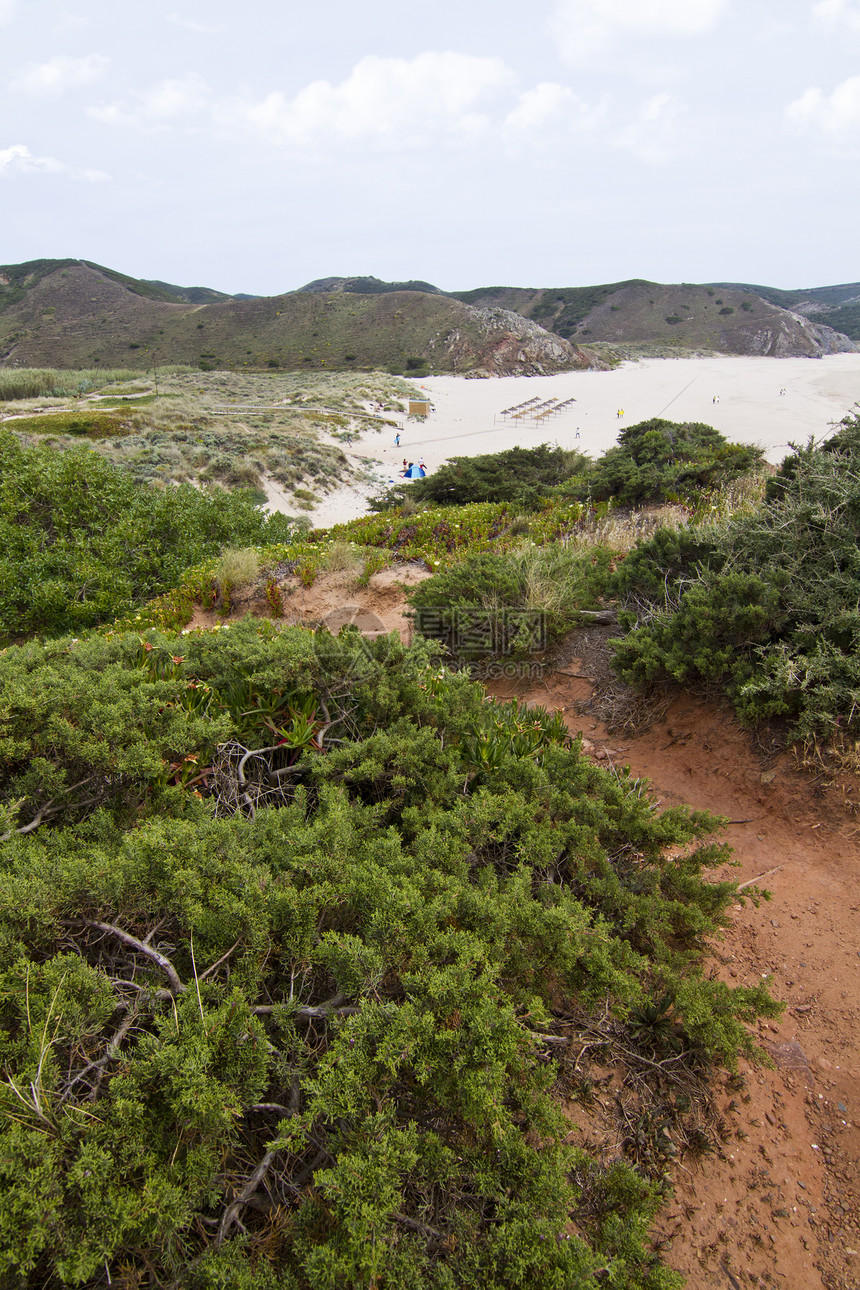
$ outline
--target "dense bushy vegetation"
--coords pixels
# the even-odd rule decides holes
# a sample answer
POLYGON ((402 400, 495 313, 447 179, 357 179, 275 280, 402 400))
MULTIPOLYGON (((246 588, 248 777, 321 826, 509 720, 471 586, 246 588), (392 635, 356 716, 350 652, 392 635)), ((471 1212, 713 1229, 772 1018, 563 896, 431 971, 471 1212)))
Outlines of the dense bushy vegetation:
POLYGON ((58 452, 46 446, 25 447, 9 431, 0 433, 0 639, 27 634, 81 630, 119 615, 179 581, 184 570, 227 545, 289 539, 294 527, 281 516, 266 518, 249 497, 220 490, 206 493, 188 486, 159 490, 137 486, 129 475, 84 448, 58 452))
POLYGON ((425 478, 391 488, 372 505, 374 510, 386 510, 401 505, 407 497, 414 503, 437 505, 462 505, 479 502, 507 502, 526 510, 535 509, 556 485, 584 472, 588 465, 587 457, 578 452, 552 448, 545 444, 533 449, 517 447, 496 453, 469 457, 455 457, 425 478))
POLYGON ((595 608, 607 584, 612 557, 606 547, 596 546, 583 553, 557 545, 545 547, 525 546, 503 554, 484 552, 469 555, 419 584, 410 594, 410 602, 419 631, 427 637, 441 641, 456 655, 530 653, 559 637, 577 622, 579 610, 595 608))
POLYGON ((571 1009, 612 1017, 644 1071, 654 1066, 656 1034, 669 1034, 672 1078, 750 1045, 741 1020, 771 1009, 763 990, 729 989, 701 971, 705 938, 719 926, 733 888, 703 878, 724 856, 706 816, 678 808, 658 813, 640 783, 596 769, 548 714, 487 704, 478 688, 390 638, 368 645, 349 632, 339 639, 247 621, 229 629, 174 638, 123 636, 10 647, 0 658, 0 791, 5 819, 0 911, 1 1279, 24 1290, 116 1284, 340 1290, 345 1286, 518 1288, 526 1286, 668 1290, 678 1279, 662 1270, 645 1236, 660 1190, 621 1158, 605 1161, 572 1144, 550 1093, 571 1009))
POLYGON ((749 721, 787 716, 796 735, 832 734, 860 727, 860 417, 847 416, 836 434, 826 443, 795 450, 768 486, 764 505, 713 530, 660 534, 624 560, 615 585, 632 610, 626 624, 638 626, 616 645, 616 666, 624 678, 639 683, 661 680, 719 684, 731 694, 740 714, 749 721))
POLYGON ((738 475, 747 473, 761 463, 762 455, 758 448, 728 443, 719 432, 704 423, 674 423, 658 417, 623 429, 617 444, 596 461, 588 477, 590 494, 597 500, 613 498, 617 504, 630 506, 658 503, 668 499, 687 499, 705 490, 722 486, 738 475))
POLYGON ((516 448, 476 457, 455 458, 428 477, 392 487, 374 502, 374 510, 383 511, 404 505, 461 505, 478 502, 506 502, 528 512, 556 497, 584 501, 612 501, 616 506, 631 507, 659 504, 667 500, 694 500, 704 491, 719 488, 762 465, 762 454, 758 448, 729 443, 717 430, 703 423, 676 423, 658 417, 623 429, 616 445, 591 464, 584 454, 543 445, 534 449, 516 448))
MULTIPOLYGON (((85 632, 107 615, 184 625, 196 600, 228 612, 231 586, 263 574, 274 613, 284 609, 272 569, 289 569, 305 585, 340 561, 360 582, 391 559, 420 560, 435 573, 412 592, 413 610, 437 616, 437 637, 468 661, 484 616, 505 625, 502 653, 530 652, 614 597, 632 630, 616 646, 620 672, 636 684, 671 679, 726 687, 746 718, 789 716, 799 734, 855 729, 860 708, 860 420, 853 416, 827 444, 797 450, 755 503, 725 520, 726 485, 759 461, 706 427, 644 422, 593 468, 548 448, 452 463, 462 494, 365 517, 328 534, 299 534, 283 519, 267 521, 246 495, 142 487, 90 450, 22 447, 10 434, 0 438, 0 627, 7 637, 53 633, 0 651, 0 1282, 24 1290, 149 1285, 241 1289, 518 1290, 525 1286, 670 1290, 680 1279, 660 1266, 647 1232, 678 1151, 715 1148, 706 1118, 689 1110, 717 1065, 753 1048, 745 1023, 776 1010, 765 989, 727 988, 707 967, 708 944, 737 893, 709 872, 728 858, 705 814, 657 807, 643 782, 592 765, 557 716, 488 701, 467 676, 443 668, 429 645, 312 632, 251 619, 203 632, 85 632), (594 1151, 561 1114, 559 1094, 587 1101, 593 1065, 620 1071, 626 1117, 639 1127, 610 1155, 594 1151), (694 505, 673 508, 681 524, 634 546, 647 522, 623 507, 677 495, 694 505), (133 609, 159 588, 176 586, 150 612, 133 609)), ((367 397, 357 384, 343 407, 345 431, 367 397)), ((297 407, 312 394, 292 379, 297 407)))
POLYGON ((129 370, 91 369, 78 371, 38 368, 0 368, 0 402, 6 402, 41 397, 75 397, 120 381, 132 379, 139 376, 138 372, 129 370))

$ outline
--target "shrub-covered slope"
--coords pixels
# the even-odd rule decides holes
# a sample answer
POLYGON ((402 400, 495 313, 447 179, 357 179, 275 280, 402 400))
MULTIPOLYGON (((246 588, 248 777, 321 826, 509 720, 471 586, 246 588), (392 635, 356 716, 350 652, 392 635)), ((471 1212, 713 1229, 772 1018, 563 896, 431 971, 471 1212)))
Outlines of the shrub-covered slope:
POLYGON ((597 361, 518 313, 475 309, 447 295, 419 290, 352 292, 296 291, 269 297, 225 297, 208 302, 199 290, 178 297, 162 285, 138 281, 84 261, 37 261, 0 268, 0 364, 61 367, 128 366, 143 369, 158 363, 185 363, 211 370, 216 368, 333 371, 379 367, 395 372, 432 367, 437 370, 536 373, 583 369, 597 361))
POLYGON ((283 516, 266 517, 247 494, 197 490, 187 485, 161 491, 136 484, 128 473, 104 461, 87 448, 58 451, 46 446, 22 447, 9 431, 0 432, 0 641, 36 632, 45 634, 84 629, 123 614, 179 581, 186 568, 220 551, 225 545, 288 538, 293 528, 283 516))
POLYGON ((480 306, 494 305, 518 311, 576 344, 608 343, 622 350, 644 348, 658 351, 687 350, 770 356, 813 356, 853 349, 853 340, 839 333, 839 323, 852 320, 844 310, 820 313, 816 307, 794 309, 794 302, 803 293, 787 293, 752 287, 723 285, 719 287, 690 284, 658 284, 639 279, 590 287, 533 290, 492 287, 459 294, 458 298, 480 306))
POLYGON ((646 1243, 647 1224, 660 1190, 623 1160, 605 1161, 572 1144, 550 1093, 570 1011, 612 1018, 642 1073, 668 1059, 674 1081, 749 1044, 739 1019, 771 1009, 763 990, 729 989, 702 971, 703 940, 719 926, 733 889, 703 877, 725 854, 706 839, 712 820, 679 808, 658 813, 640 784, 593 767, 547 714, 487 705, 480 689, 388 639, 372 645, 247 622, 225 631, 146 641, 127 636, 12 648, 0 656, 4 854, 0 876, 0 1214, 2 1279, 25 1290, 140 1282, 206 1288, 337 1290, 353 1285, 520 1290, 524 1286, 666 1290, 677 1283, 646 1243))
POLYGON ((639 624, 617 645, 616 666, 624 678, 640 683, 667 678, 721 684, 732 695, 740 713, 749 720, 787 716, 796 734, 807 736, 857 730, 860 719, 860 417, 848 415, 835 435, 824 444, 796 450, 769 485, 764 506, 712 532, 661 534, 626 558, 617 576, 617 589, 634 608, 628 623, 639 624))

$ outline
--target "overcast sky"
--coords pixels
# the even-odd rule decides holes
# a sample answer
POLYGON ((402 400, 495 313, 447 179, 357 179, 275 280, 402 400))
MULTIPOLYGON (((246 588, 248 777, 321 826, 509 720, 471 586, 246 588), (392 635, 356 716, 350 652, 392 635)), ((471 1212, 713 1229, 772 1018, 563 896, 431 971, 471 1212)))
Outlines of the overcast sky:
POLYGON ((388 279, 424 278, 449 291, 487 285, 571 286, 641 277, 664 282, 746 281, 789 288, 860 280, 857 227, 860 192, 860 0, 466 0, 326 0, 243 0, 153 0, 141 7, 110 0, 0 0, 0 264, 45 257, 88 258, 135 276, 265 295, 291 290, 318 276, 368 274, 388 279))

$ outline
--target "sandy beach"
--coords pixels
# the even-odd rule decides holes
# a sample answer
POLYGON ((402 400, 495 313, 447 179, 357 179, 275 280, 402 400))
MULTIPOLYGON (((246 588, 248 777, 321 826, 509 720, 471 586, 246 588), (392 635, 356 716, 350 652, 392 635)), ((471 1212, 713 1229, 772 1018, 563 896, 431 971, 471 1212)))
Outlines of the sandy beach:
MULTIPOLYGON (((860 352, 814 360, 731 357, 646 360, 626 363, 610 372, 580 372, 544 377, 515 377, 480 380, 449 376, 433 376, 416 383, 433 405, 425 421, 400 415, 401 446, 394 445, 395 430, 367 433, 351 447, 351 456, 378 463, 379 486, 396 477, 404 460, 418 462, 422 457, 431 472, 452 456, 478 455, 517 446, 532 447, 545 443, 580 449, 595 458, 612 446, 623 427, 657 416, 678 421, 702 421, 715 427, 731 441, 761 445, 769 461, 779 463, 793 443, 805 443, 810 436, 821 438, 860 401, 860 352), (533 399, 576 400, 561 413, 540 421, 503 415, 504 410, 533 399)), ((312 512, 313 525, 323 527, 363 514, 375 487, 337 489, 312 512)))

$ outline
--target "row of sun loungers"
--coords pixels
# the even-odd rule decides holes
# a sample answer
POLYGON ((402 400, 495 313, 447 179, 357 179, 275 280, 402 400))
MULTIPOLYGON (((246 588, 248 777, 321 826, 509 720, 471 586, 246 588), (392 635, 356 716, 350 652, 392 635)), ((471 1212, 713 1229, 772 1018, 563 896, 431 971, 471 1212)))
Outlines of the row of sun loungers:
POLYGON ((564 411, 577 401, 572 397, 561 402, 555 398, 543 401, 538 398, 534 398, 522 404, 503 410, 499 415, 517 420, 529 420, 537 422, 558 414, 564 411))

